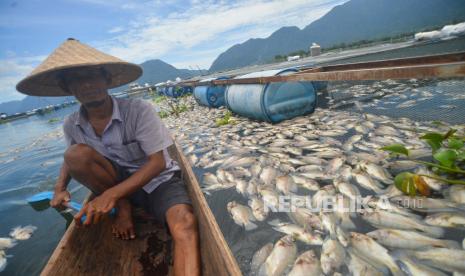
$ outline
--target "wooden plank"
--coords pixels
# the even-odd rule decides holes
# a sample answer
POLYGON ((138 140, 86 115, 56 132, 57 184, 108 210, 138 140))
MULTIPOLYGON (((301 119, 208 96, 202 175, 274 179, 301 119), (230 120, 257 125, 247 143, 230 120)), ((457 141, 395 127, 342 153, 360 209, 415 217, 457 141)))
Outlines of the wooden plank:
POLYGON ((170 238, 164 229, 157 225, 149 221, 135 221, 137 236, 135 240, 126 241, 113 238, 111 231, 111 218, 107 218, 99 224, 86 228, 78 228, 73 222, 67 230, 41 273, 42 276, 68 275, 167 275, 170 269, 171 245, 172 244, 170 238))
POLYGON ((203 275, 225 276, 230 275, 242 275, 239 267, 217 223, 215 218, 208 205, 193 171, 187 160, 181 151, 179 145, 175 142, 176 147, 171 149, 170 153, 178 162, 181 166, 185 183, 186 183, 199 224, 203 275))

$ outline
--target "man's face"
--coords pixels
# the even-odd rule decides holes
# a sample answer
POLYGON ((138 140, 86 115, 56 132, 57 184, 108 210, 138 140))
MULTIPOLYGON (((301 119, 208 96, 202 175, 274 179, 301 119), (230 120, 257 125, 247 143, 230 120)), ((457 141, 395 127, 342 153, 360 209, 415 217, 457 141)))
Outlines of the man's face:
POLYGON ((97 70, 83 70, 78 72, 74 72, 67 77, 67 83, 69 91, 87 108, 96 108, 102 105, 107 97, 108 94, 107 89, 107 83, 101 71, 97 70))

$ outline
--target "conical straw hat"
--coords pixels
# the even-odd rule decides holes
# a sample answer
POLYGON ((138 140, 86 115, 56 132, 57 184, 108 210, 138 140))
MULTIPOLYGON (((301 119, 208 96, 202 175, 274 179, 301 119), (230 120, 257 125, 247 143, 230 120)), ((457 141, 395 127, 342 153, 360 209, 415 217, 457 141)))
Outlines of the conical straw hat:
POLYGON ((129 63, 115 57, 99 51, 74 39, 70 38, 63 43, 35 69, 25 78, 17 84, 16 89, 20 92, 28 95, 39 96, 71 96, 68 92, 64 90, 60 87, 60 73, 67 69, 73 69, 93 67, 99 67, 104 68, 111 78, 107 88, 114 88, 128 83, 137 79, 142 73, 141 67, 135 64, 129 63))

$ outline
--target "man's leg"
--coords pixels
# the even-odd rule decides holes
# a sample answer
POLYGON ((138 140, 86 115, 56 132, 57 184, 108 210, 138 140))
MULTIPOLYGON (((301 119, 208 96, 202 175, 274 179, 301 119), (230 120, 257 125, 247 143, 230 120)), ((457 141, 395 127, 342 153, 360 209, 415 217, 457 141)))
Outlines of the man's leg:
MULTIPOLYGON (((117 184, 117 173, 109 161, 94 149, 84 144, 76 144, 69 147, 64 156, 64 160, 69 169, 71 177, 91 190, 94 194, 98 195, 102 193, 107 189, 117 184)), ((131 212, 131 205, 127 199, 120 199, 117 204, 118 212, 115 219, 112 230, 115 235, 123 239, 127 239, 135 237, 135 235, 131 212)))
POLYGON ((191 206, 186 204, 176 204, 169 208, 166 214, 166 220, 170 231, 174 241, 174 276, 185 275, 200 275, 201 268, 200 259, 199 236, 197 222, 191 206))

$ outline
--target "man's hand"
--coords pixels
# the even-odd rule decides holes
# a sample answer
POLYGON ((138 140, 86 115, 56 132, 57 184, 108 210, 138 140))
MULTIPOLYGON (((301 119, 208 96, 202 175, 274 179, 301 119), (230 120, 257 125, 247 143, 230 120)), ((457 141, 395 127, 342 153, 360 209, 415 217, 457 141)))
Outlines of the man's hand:
POLYGON ((112 193, 110 189, 99 196, 85 204, 78 214, 74 216, 75 221, 78 226, 82 225, 87 226, 91 224, 97 224, 101 220, 102 216, 110 212, 116 205, 118 198, 112 193), (86 217, 84 223, 81 222, 81 218, 85 215, 86 217))
POLYGON ((62 190, 64 191, 55 191, 54 194, 53 198, 50 202, 50 206, 54 208, 61 207, 63 206, 67 207, 67 202, 69 202, 71 197, 69 192, 66 190, 62 190))

